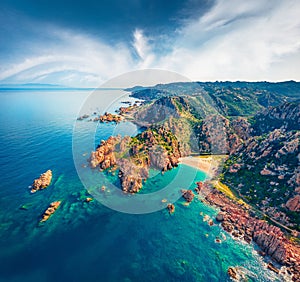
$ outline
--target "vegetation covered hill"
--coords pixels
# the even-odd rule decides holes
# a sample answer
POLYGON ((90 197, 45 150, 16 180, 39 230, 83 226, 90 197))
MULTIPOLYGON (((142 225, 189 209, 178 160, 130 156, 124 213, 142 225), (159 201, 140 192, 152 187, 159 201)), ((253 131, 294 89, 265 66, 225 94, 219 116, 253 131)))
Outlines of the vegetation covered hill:
POLYGON ((220 179, 234 190, 249 203, 256 206, 266 214, 289 227, 300 230, 300 155, 299 151, 300 133, 300 83, 292 81, 279 83, 259 82, 219 82, 175 83, 146 88, 139 87, 132 90, 132 96, 145 100, 145 105, 137 110, 135 116, 136 120, 151 124, 159 124, 174 134, 180 143, 181 154, 227 154, 228 158, 220 179))

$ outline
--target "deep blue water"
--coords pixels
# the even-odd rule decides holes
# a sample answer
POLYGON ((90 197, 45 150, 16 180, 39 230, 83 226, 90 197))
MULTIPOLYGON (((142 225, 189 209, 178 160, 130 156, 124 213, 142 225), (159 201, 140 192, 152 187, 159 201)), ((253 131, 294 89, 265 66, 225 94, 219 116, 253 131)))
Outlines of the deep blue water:
MULTIPOLYGON (((205 214, 213 218, 218 211, 204 204, 197 198, 188 206, 184 206, 181 199, 175 203, 176 211, 171 217, 165 209, 153 213, 140 215, 121 213, 110 209, 95 200, 89 203, 84 202, 89 195, 79 178, 73 160, 72 145, 72 137, 76 116, 85 112, 102 111, 108 108, 112 110, 121 104, 110 105, 121 92, 98 91, 97 96, 99 100, 89 103, 80 111, 81 106, 90 92, 68 91, 1 91, 0 96, 0 168, 0 281, 127 281, 230 281, 226 273, 229 266, 243 266, 252 278, 248 281, 274 281, 274 275, 265 269, 253 246, 234 240, 222 231, 218 225, 210 226, 203 220, 205 214), (31 195, 28 186, 43 172, 48 169, 53 170, 53 179, 51 185, 44 190, 31 195), (59 199, 63 203, 53 216, 41 227, 38 223, 43 212, 51 202, 59 199), (216 235, 223 239, 221 244, 215 243, 216 235)), ((86 164, 86 160, 90 152, 98 142, 112 134, 134 134, 139 131, 133 124, 125 123, 116 126, 104 124, 98 127, 94 141, 90 141, 95 132, 95 123, 83 121, 77 124, 75 140, 76 144, 75 158, 78 164, 86 164)), ((203 180, 206 174, 188 167, 183 166, 164 175, 156 174, 146 183, 144 192, 150 192, 171 182, 181 168, 187 175, 194 175, 194 181, 203 180)), ((82 177, 91 178, 96 173, 87 168, 82 167, 82 177)), ((174 186, 174 193, 181 188, 182 183, 179 179, 174 186)), ((86 187, 91 193, 98 187, 86 187)))

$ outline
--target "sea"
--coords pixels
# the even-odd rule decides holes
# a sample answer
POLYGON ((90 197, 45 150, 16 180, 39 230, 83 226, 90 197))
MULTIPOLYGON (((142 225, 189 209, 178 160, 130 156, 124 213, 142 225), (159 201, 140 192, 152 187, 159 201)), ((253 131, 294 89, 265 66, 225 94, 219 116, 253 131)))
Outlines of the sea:
MULTIPOLYGON (((163 198, 157 200, 161 207, 154 210, 138 210, 134 213, 121 207, 115 208, 109 202, 115 192, 105 189, 103 198, 97 196, 104 183, 89 180, 97 179, 97 175, 106 174, 104 181, 110 180, 117 188, 118 184, 117 177, 105 172, 93 171, 88 167, 87 158, 101 140, 113 135, 134 135, 143 130, 130 122, 122 122, 118 124, 98 124, 87 119, 78 122, 77 117, 85 113, 92 116, 107 111, 113 112, 127 101, 131 101, 127 93, 121 90, 100 89, 96 91, 70 90, 0 90, 0 282, 83 281, 133 281, 231 281, 227 273, 228 266, 238 267, 248 279, 243 281, 279 281, 273 273, 266 269, 264 261, 257 253, 257 247, 232 238, 214 220, 218 210, 205 204, 197 196, 188 207, 180 197, 174 202, 175 213, 170 215, 162 202, 163 198), (29 188, 33 181, 49 168, 53 171, 52 185, 31 195, 29 188), (61 204, 57 211, 43 224, 39 223, 42 215, 51 202, 60 200, 61 204), (208 225, 208 219, 213 219, 214 225, 208 225), (86 202, 87 197, 92 197, 94 201, 86 202), (216 238, 220 239, 221 243, 216 242, 216 238)), ((204 181, 207 176, 204 172, 180 164, 179 167, 162 175, 160 172, 152 172, 143 189, 143 194, 156 192, 171 183, 170 188, 175 195, 183 186, 188 175, 190 189, 194 189, 196 181, 204 181)))

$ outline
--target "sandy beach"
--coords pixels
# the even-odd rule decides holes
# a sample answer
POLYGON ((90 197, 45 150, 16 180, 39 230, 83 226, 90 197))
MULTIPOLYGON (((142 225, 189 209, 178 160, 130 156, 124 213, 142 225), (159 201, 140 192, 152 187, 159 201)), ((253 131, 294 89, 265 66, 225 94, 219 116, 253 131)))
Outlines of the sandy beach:
POLYGON ((213 166, 213 161, 212 157, 199 157, 201 156, 194 157, 191 156, 187 157, 183 157, 179 159, 180 163, 196 168, 205 172, 206 173, 211 175, 213 166))

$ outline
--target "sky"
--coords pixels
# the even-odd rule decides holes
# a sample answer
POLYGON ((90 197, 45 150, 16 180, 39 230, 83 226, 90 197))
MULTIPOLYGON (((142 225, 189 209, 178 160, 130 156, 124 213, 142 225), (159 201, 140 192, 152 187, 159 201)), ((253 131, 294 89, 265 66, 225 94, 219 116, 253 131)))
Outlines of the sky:
POLYGON ((194 81, 222 81, 226 80, 271 81, 300 80, 300 0, 253 0, 249 1, 239 0, 151 0, 87 0, 83 1, 69 0, 1 0, 0 7, 0 84, 47 83, 78 87, 97 87, 112 78, 130 71, 146 69, 158 69, 176 72, 194 81))

